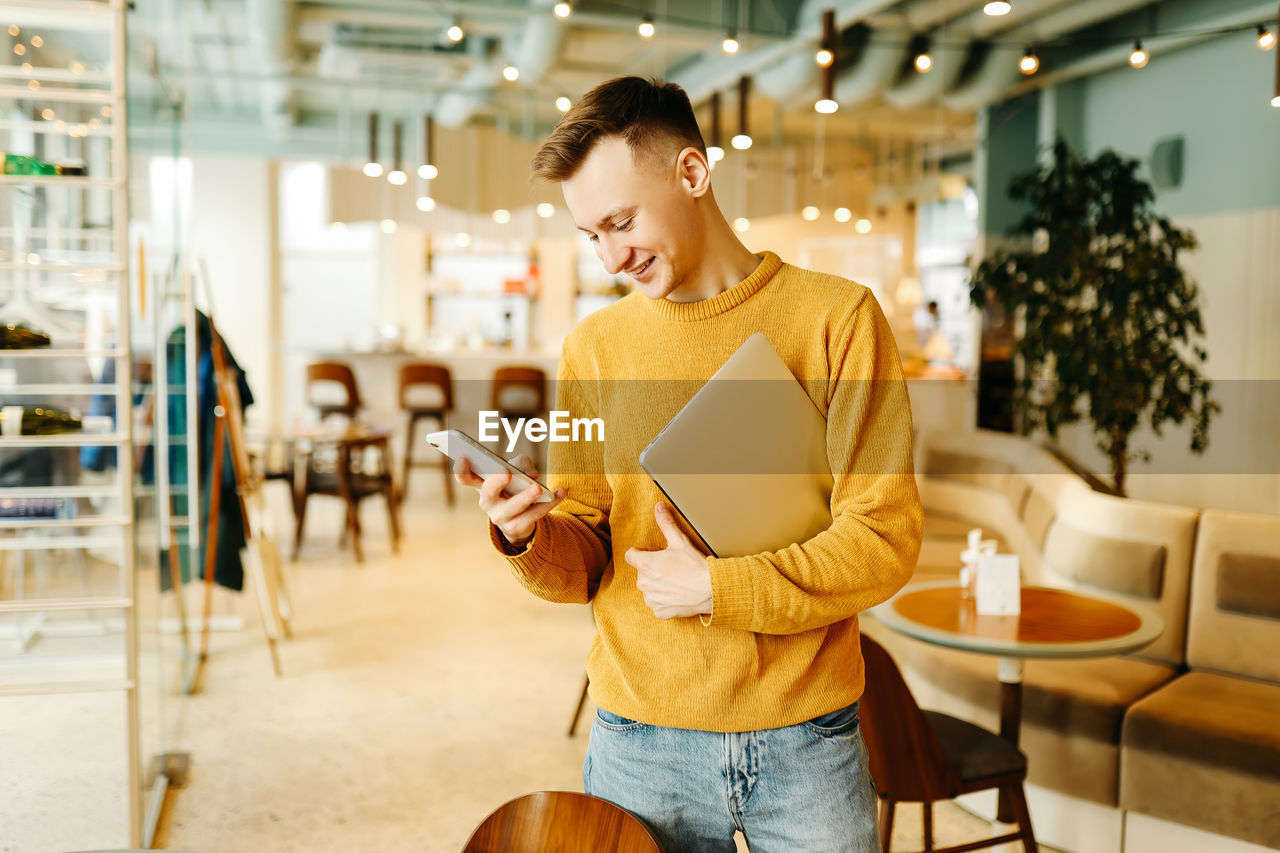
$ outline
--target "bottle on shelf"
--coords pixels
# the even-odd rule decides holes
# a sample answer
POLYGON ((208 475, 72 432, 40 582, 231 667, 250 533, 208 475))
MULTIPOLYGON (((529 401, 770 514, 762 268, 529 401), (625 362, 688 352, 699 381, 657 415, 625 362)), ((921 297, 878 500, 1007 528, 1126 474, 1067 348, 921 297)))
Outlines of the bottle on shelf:
POLYGON ((3 172, 7 175, 53 175, 57 173, 55 166, 31 156, 3 153, 3 172))
POLYGON ((0 435, 7 437, 21 435, 57 435, 84 431, 91 432, 109 432, 112 425, 112 418, 104 416, 95 416, 81 417, 76 414, 44 406, 5 406, 0 409, 0 435))
POLYGON ((977 574, 977 562, 982 542, 982 528, 974 528, 967 532, 967 547, 961 552, 962 567, 960 571, 960 581, 961 597, 965 599, 972 599, 976 598, 977 574))
POLYGON ((74 499, 47 497, 38 498, 0 498, 0 519, 51 519, 74 517, 74 499))
POLYGON ((51 338, 48 334, 31 329, 20 323, 0 323, 0 349, 27 349, 51 346, 51 338))

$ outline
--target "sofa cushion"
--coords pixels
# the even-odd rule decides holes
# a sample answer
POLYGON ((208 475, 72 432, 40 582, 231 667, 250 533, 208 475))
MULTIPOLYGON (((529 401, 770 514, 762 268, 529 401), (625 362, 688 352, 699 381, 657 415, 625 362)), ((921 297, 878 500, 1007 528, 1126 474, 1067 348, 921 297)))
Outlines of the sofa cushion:
POLYGON ((1031 485, 1024 476, 1014 473, 1007 478, 1004 489, 1006 496, 1015 515, 1021 517, 1025 502, 1031 491, 1031 485))
POLYGON ((1039 491, 1032 489, 1022 504, 1020 516, 1030 536, 1033 543, 1038 550, 1043 551, 1047 534, 1056 516, 1056 511, 1052 502, 1039 491))
POLYGON ((1050 569, 1078 583, 1113 592, 1155 600, 1161 597, 1166 551, 1164 545, 1109 537, 1078 528, 1062 520, 1057 520, 1050 530, 1044 546, 1044 563, 1050 569))
POLYGON ((960 481, 988 488, 1003 488, 1004 478, 1013 470, 1011 465, 1000 459, 987 456, 934 448, 929 448, 926 453, 923 473, 927 476, 960 481))
POLYGON ((1126 717, 1123 731, 1121 807, 1270 847, 1280 847, 1280 684, 1192 670, 1137 702, 1126 717))
POLYGON ((1221 610, 1247 615, 1276 619, 1280 619, 1280 556, 1227 552, 1220 557, 1217 569, 1217 607, 1221 610))

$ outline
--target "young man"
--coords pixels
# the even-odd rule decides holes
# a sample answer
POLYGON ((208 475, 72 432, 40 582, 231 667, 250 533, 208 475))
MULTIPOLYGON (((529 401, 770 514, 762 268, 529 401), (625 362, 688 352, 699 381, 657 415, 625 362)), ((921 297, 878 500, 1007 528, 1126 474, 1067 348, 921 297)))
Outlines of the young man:
MULTIPOLYGON (((458 481, 477 488, 495 546, 506 556, 518 580, 534 594, 553 602, 592 603, 599 632, 586 659, 592 695, 599 707, 582 773, 587 793, 613 801, 644 819, 671 851, 734 851, 733 832, 741 829, 755 853, 816 853, 877 850, 875 798, 857 718, 864 681, 857 613, 888 599, 913 574, 923 522, 911 461, 912 425, 896 347, 880 308, 866 287, 790 266, 771 253, 753 254, 740 243, 715 202, 705 148, 687 96, 678 86, 628 76, 601 84, 570 109, 533 159, 534 177, 561 182, 567 207, 611 274, 627 273, 637 290, 581 322, 566 340, 558 373, 557 408, 605 421, 605 441, 551 444, 552 503, 534 503, 537 486, 506 497, 507 474, 481 479, 459 463, 458 481), (724 558, 709 557, 637 463, 639 452, 748 336, 762 330, 827 417, 827 453, 834 477, 830 528, 809 540, 775 552, 724 558)), ((537 477, 526 457, 518 465, 537 477)))

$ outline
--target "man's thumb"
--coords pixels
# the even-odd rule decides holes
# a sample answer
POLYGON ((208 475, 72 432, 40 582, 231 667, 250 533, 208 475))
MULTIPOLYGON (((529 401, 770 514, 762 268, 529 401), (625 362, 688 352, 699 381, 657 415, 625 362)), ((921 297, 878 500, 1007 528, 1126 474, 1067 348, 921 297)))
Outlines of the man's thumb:
POLYGON ((655 505, 655 515, 659 529, 663 534, 669 546, 688 541, 677 524, 672 510, 667 504, 660 502, 655 505))

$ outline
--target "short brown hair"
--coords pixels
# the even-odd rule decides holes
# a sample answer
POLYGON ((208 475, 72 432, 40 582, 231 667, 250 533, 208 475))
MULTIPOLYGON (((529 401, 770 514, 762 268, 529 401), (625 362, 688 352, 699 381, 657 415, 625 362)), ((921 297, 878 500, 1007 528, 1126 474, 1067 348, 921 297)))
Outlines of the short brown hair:
POLYGON ((686 147, 695 147, 705 155, 705 145, 688 96, 680 86, 657 79, 628 76, 613 79, 599 85, 586 94, 565 114, 534 156, 531 166, 533 180, 566 181, 575 174, 596 144, 608 137, 621 136, 636 159, 643 157, 658 164, 686 147))

